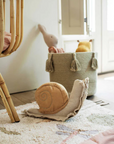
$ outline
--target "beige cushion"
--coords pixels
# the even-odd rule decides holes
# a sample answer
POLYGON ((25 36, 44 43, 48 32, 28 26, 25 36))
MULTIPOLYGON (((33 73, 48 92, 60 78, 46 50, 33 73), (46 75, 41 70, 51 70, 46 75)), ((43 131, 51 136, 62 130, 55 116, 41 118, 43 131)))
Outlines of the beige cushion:
MULTIPOLYGON (((40 113, 38 109, 30 109, 25 111, 25 112, 28 116, 32 116, 42 118, 47 118, 56 120, 60 121, 64 121, 73 116, 77 114, 81 107, 83 103, 83 102, 86 98, 88 93, 88 89, 89 79, 87 78, 84 80, 75 80, 74 83, 71 94, 70 93, 70 97, 68 103, 65 108, 64 108, 58 112, 54 114, 44 114, 40 113)), ((57 100, 57 104, 59 101, 60 100, 57 100)))

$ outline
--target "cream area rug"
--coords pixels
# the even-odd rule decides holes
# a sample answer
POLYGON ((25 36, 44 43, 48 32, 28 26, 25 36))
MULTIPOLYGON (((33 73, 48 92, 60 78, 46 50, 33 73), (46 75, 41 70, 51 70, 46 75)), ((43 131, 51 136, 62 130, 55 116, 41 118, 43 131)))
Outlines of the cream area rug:
POLYGON ((110 110, 100 106, 88 100, 86 100, 83 106, 77 115, 71 118, 64 122, 52 121, 53 120, 35 118, 26 116, 23 112, 25 109, 34 108, 38 107, 36 103, 35 102, 17 107, 16 108, 19 115, 21 121, 18 123, 11 123, 7 113, 6 114, 6 110, 1 110, 0 113, 0 144, 80 144, 80 143, 85 141, 93 136, 97 135, 99 133, 106 131, 106 130, 114 128, 114 112, 110 110))

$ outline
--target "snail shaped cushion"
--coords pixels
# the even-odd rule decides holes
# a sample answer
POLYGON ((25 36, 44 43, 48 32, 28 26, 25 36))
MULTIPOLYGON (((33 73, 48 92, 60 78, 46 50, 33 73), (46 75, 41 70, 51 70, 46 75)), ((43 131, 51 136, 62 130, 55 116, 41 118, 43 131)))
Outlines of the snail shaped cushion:
POLYGON ((53 82, 47 83, 43 85, 37 89, 35 94, 36 102, 37 102, 39 106, 39 110, 38 108, 34 108, 27 110, 25 110, 26 115, 41 118, 46 118, 60 121, 64 121, 73 116, 77 114, 81 107, 83 103, 87 96, 88 91, 89 79, 90 78, 87 78, 83 80, 78 80, 78 79, 74 81, 73 87, 71 93, 70 92, 70 97, 68 97, 68 94, 65 88, 61 84, 53 82))
POLYGON ((35 97, 37 104, 38 102, 39 108, 39 112, 40 112, 44 114, 53 114, 59 112, 61 110, 67 105, 69 98, 68 94, 65 88, 61 84, 54 82, 49 82, 51 83, 47 83, 43 85, 36 90, 35 97))

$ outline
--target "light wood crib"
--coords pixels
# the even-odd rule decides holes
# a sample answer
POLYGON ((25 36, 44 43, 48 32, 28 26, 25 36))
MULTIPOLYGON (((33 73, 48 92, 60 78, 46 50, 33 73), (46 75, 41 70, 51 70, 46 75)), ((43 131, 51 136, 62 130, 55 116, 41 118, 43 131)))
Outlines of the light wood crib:
MULTIPOLYGON (((3 52, 4 40, 5 24, 5 5, 6 1, 4 0, 0 0, 0 57, 2 57, 9 56, 10 54, 18 49, 22 41, 23 37, 23 12, 24 0, 16 0, 16 18, 15 15, 15 7, 14 0, 10 0, 10 25, 11 41, 10 46, 4 51, 3 52)), ((8 90, 6 86, 5 82, 1 74, 0 75, 0 94, 5 107, 7 111, 12 122, 16 122, 20 121, 17 113, 12 100, 8 90)))

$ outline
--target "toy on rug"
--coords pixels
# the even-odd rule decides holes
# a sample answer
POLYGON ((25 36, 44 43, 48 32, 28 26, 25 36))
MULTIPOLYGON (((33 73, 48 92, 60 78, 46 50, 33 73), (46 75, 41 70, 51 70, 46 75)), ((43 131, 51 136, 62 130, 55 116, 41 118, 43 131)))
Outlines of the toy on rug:
POLYGON ((64 86, 60 84, 55 82, 51 82, 44 84, 37 89, 35 95, 36 102, 38 103, 39 107, 39 109, 30 109, 25 111, 26 115, 36 117, 43 118, 47 118, 60 121, 64 121, 71 117, 72 117, 77 114, 80 109, 81 108, 83 103, 87 96, 88 91, 89 79, 89 78, 84 79, 86 80, 78 80, 78 79, 74 81, 74 84, 71 92, 69 97, 68 93, 64 86))
POLYGON ((40 31, 43 35, 44 40, 46 44, 49 48, 48 49, 49 53, 64 53, 64 52, 63 48, 57 48, 58 40, 54 35, 50 34, 47 33, 46 28, 42 25, 39 24, 38 27, 40 31))
POLYGON ((78 47, 76 50, 76 52, 91 52, 91 46, 90 42, 92 42, 92 40, 91 40, 88 42, 85 41, 81 42, 79 40, 76 42, 79 42, 78 47))

